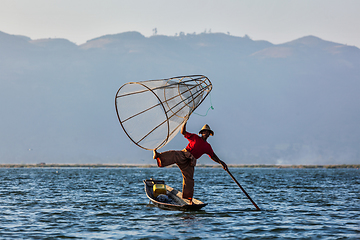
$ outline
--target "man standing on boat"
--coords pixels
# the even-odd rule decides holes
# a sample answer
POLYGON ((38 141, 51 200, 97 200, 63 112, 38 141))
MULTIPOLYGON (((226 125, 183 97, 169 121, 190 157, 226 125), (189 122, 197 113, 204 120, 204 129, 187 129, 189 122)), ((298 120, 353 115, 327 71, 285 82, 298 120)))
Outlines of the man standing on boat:
POLYGON ((194 168, 196 165, 196 160, 202 156, 203 154, 207 154, 212 160, 222 165, 222 167, 227 171, 227 166, 225 162, 221 161, 217 156, 212 149, 211 145, 207 141, 208 137, 214 135, 214 132, 210 129, 209 125, 205 124, 201 130, 199 131, 199 135, 187 132, 186 129, 186 121, 181 128, 181 133, 189 142, 185 149, 179 151, 173 150, 159 153, 155 150, 152 152, 154 153, 153 158, 157 160, 158 167, 165 167, 173 164, 177 164, 181 171, 183 178, 183 187, 182 191, 184 199, 188 199, 192 205, 192 201, 194 189, 194 181, 193 177, 194 173, 194 168))

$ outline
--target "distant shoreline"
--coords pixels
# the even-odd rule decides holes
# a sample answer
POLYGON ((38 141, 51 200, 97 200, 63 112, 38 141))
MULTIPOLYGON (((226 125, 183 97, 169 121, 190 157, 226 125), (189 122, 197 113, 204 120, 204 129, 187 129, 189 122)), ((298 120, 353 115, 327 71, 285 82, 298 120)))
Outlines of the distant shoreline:
MULTIPOLYGON (((37 164, 0 164, 0 168, 155 168, 158 166, 154 165, 118 164, 52 164, 41 163, 37 164)), ((229 167, 234 168, 327 168, 325 169, 334 168, 356 168, 356 169, 360 168, 360 164, 352 164, 330 165, 270 165, 266 164, 242 165, 231 165, 230 163, 229 167)), ((220 165, 202 165, 200 164, 196 166, 199 168, 220 168, 220 165)), ((176 165, 171 166, 176 168, 176 165)))

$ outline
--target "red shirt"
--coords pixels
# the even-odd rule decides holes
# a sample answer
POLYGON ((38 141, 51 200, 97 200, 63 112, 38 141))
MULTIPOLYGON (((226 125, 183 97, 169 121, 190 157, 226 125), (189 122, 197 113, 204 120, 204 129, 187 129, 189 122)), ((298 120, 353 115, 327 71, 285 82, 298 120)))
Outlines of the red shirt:
POLYGON ((208 154, 210 158, 212 158, 214 154, 214 153, 210 144, 206 141, 205 141, 200 137, 198 135, 186 132, 184 136, 187 140, 188 138, 189 143, 186 147, 186 150, 190 152, 196 159, 200 158, 204 153, 208 154))

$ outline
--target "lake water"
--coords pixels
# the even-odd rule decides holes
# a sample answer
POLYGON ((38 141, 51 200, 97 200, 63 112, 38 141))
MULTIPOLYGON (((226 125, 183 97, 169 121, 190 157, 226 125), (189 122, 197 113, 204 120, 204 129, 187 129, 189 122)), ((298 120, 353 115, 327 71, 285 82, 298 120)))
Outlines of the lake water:
POLYGON ((69 238, 86 239, 260 239, 360 239, 360 169, 270 169, 234 168, 229 170, 263 211, 256 211, 254 207, 226 172, 220 168, 195 168, 195 198, 210 204, 201 210, 196 212, 186 212, 162 210, 150 204, 144 192, 143 180, 150 178, 163 179, 172 187, 181 190, 181 174, 177 168, 117 168, 113 169, 59 168, 4 169, 0 170, 0 239, 65 239, 69 238))

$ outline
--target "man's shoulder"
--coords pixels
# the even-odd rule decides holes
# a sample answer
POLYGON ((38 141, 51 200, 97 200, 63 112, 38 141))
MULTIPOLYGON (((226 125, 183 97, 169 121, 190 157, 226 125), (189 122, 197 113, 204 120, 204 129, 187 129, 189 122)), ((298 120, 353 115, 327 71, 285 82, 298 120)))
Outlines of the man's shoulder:
POLYGON ((184 138, 190 138, 199 137, 197 134, 186 132, 184 136, 186 137, 184 138))

